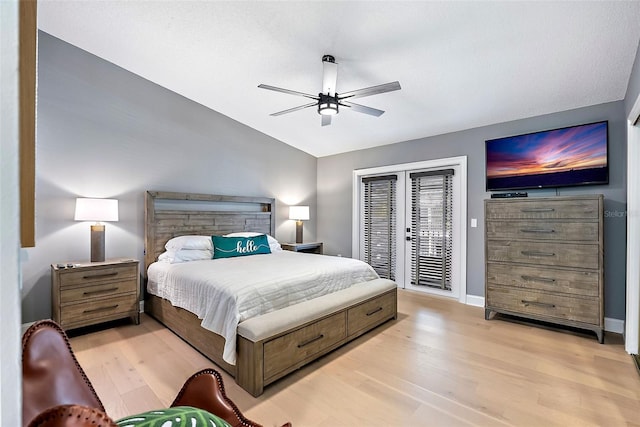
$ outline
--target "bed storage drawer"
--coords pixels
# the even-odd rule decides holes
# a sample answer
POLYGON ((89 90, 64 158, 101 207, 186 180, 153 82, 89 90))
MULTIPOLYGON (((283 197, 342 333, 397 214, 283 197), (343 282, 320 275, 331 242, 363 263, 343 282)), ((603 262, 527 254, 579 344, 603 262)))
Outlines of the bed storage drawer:
POLYGON ((396 314, 396 304, 397 298, 394 293, 388 293, 349 309, 347 313, 347 335, 351 336, 361 331, 370 329, 374 325, 383 322, 396 314))
POLYGON ((264 344, 264 376, 265 380, 318 353, 322 352, 333 345, 343 340, 346 336, 346 312, 341 312, 301 328, 269 341, 264 344))

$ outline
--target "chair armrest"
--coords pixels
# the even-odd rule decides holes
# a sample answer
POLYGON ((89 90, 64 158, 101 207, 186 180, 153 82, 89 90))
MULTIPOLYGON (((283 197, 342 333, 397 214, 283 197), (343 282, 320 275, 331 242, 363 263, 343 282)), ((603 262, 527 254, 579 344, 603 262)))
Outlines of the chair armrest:
POLYGON ((252 427, 262 427, 261 425, 250 420, 245 417, 234 403, 226 395, 222 378, 218 371, 211 369, 204 369, 194 374, 187 379, 171 406, 190 406, 203 409, 223 419, 233 426, 252 427))
POLYGON ((116 423, 105 413, 101 410, 79 405, 60 405, 48 409, 37 415, 28 425, 28 427, 117 427, 116 423))

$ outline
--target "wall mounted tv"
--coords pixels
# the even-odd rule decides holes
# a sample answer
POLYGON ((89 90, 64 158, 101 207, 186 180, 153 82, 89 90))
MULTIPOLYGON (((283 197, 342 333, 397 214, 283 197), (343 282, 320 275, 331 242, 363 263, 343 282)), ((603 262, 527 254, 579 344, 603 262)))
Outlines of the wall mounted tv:
POLYGON ((485 141, 486 165, 486 191, 495 191, 603 184, 608 184, 608 121, 599 122, 495 139, 485 141))

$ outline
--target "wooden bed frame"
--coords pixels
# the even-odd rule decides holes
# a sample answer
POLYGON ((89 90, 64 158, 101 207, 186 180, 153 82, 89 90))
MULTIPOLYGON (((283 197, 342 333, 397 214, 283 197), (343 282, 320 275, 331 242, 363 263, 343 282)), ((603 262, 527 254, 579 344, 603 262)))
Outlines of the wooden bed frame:
POLYGON ((145 195, 145 255, 144 259, 145 311, 163 324, 235 378, 237 383, 254 396, 260 395, 266 385, 391 319, 397 316, 397 290, 384 283, 375 291, 368 291, 366 287, 330 295, 314 301, 305 312, 307 317, 301 321, 290 320, 297 306, 288 307, 282 311, 260 316, 258 322, 247 321, 243 329, 244 337, 239 332, 236 365, 230 365, 222 359, 224 337, 200 327, 201 320, 186 310, 175 307, 167 300, 146 293, 146 269, 165 250, 164 246, 169 239, 182 235, 221 235, 234 232, 251 231, 275 235, 275 200, 271 198, 147 191, 145 195), (260 330, 263 316, 265 321, 275 325, 268 336, 252 331, 253 324, 260 330), (303 341, 296 349, 294 339, 303 341), (274 352, 274 360, 268 356, 274 352), (325 328, 320 334, 318 329, 325 328))

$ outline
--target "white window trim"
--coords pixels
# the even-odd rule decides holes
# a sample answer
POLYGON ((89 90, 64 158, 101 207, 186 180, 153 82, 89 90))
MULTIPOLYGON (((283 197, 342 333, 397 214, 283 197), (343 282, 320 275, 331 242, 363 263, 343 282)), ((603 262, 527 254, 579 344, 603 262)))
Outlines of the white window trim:
MULTIPOLYGON (((360 259, 360 201, 361 196, 359 183, 362 176, 382 174, 389 174, 414 170, 453 167, 459 168, 461 186, 460 191, 460 208, 461 212, 460 237, 463 246, 460 251, 460 267, 459 274, 460 280, 458 301, 466 304, 468 300, 466 289, 467 276, 466 272, 467 260, 467 156, 454 157, 401 164, 354 170, 352 184, 352 258, 360 259)), ((405 244, 397 246, 398 256, 403 255, 399 251, 405 244)), ((396 277, 397 283, 402 283, 403 278, 396 277)), ((397 218, 406 213, 402 212, 396 212, 397 218)), ((398 235, 404 236, 403 232, 398 235)), ((398 186, 402 183, 398 181, 398 186)))

